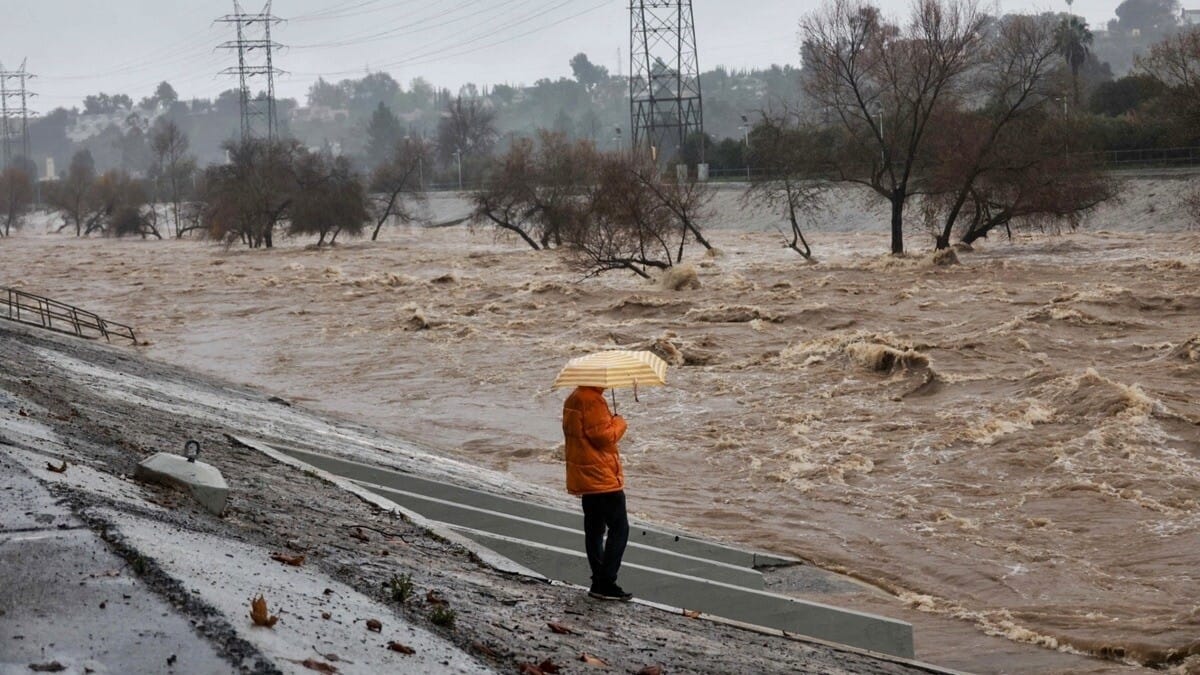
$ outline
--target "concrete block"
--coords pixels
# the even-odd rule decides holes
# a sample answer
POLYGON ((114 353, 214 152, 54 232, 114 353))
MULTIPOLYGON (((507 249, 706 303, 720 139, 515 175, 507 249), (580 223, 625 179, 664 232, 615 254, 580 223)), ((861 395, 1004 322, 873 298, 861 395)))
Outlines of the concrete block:
POLYGON ((139 463, 135 476, 140 480, 187 489, 196 500, 208 511, 218 516, 222 514, 226 505, 229 489, 227 484, 220 472, 214 466, 198 461, 190 462, 184 457, 169 453, 157 453, 139 463))

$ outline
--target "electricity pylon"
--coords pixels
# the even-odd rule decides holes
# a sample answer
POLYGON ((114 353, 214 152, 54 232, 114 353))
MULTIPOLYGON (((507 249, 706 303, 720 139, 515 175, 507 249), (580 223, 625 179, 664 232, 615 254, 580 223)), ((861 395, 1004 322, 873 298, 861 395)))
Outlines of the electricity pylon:
POLYGON ((631 62, 630 93, 633 148, 648 150, 661 161, 679 154, 690 135, 703 133, 703 114, 699 64, 691 0, 633 0, 630 5, 631 19, 630 44, 631 62))
POLYGON ((219 45, 220 49, 236 50, 239 65, 220 71, 225 75, 238 75, 239 87, 242 141, 260 136, 261 123, 255 123, 265 117, 267 140, 275 140, 278 126, 274 80, 276 75, 284 72, 274 68, 273 51, 283 46, 273 41, 271 35, 272 26, 283 21, 271 14, 271 1, 267 2, 263 10, 257 13, 244 13, 238 1, 234 0, 234 13, 218 18, 217 22, 234 24, 236 28, 236 39, 219 45), (266 77, 265 100, 253 98, 250 88, 251 82, 255 77, 266 77), (250 36, 251 31, 256 26, 261 26, 260 36, 250 36), (253 59, 255 50, 262 52, 262 59, 253 59))
POLYGON ((0 168, 7 169, 14 158, 13 147, 15 138, 19 138, 19 157, 23 157, 26 162, 32 162, 31 149, 28 127, 28 118, 34 114, 28 108, 29 99, 37 95, 27 90, 27 81, 36 76, 26 71, 26 63, 23 59, 20 69, 13 71, 6 70, 0 63, 0 168), (12 81, 16 81, 16 86, 9 86, 12 81))

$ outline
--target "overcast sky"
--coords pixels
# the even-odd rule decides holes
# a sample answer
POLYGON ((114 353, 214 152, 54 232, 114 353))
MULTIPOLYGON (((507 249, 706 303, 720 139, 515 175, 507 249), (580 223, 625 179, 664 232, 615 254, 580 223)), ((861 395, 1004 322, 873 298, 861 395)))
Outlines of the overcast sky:
MULTIPOLYGON (((568 59, 581 50, 612 71, 617 67, 619 49, 628 68, 628 0, 275 0, 273 14, 288 20, 274 28, 274 40, 290 47, 277 54, 276 66, 290 72, 277 81, 278 95, 301 98, 319 74, 331 79, 360 76, 369 70, 385 70, 405 84, 417 75, 455 90, 462 84, 531 83, 541 77, 569 76, 568 59)), ((13 70, 27 57, 29 72, 39 75, 30 88, 40 94, 30 107, 42 111, 79 104, 85 95, 98 92, 127 93, 136 100, 150 94, 159 81, 170 81, 182 97, 211 96, 234 85, 234 80, 217 72, 236 63, 235 53, 214 48, 233 37, 233 27, 213 20, 232 11, 232 0, 45 0, 20 3, 10 0, 0 32, 0 63, 13 70)), ((739 68, 798 62, 796 28, 800 16, 817 6, 820 0, 693 0, 702 69, 722 65, 739 68)), ((1099 29, 1107 22, 1119 0, 1077 0, 1073 10, 1099 29)), ((1050 3, 1031 0, 1006 0, 991 11, 1065 11, 1065 0, 1050 3)), ((908 5, 904 0, 881 0, 886 12, 900 12, 908 5)), ((245 0, 246 11, 260 10, 259 0, 245 0)))

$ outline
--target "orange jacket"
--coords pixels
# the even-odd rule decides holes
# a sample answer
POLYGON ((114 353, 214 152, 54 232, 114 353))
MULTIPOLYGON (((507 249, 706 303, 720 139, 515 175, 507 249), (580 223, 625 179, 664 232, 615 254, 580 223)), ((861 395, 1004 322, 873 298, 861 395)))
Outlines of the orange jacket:
POLYGON ((626 431, 627 425, 623 418, 611 414, 603 395, 603 389, 595 387, 577 387, 565 401, 562 422, 566 445, 565 453, 567 491, 574 495, 601 494, 619 491, 624 488, 623 473, 617 444, 626 431))

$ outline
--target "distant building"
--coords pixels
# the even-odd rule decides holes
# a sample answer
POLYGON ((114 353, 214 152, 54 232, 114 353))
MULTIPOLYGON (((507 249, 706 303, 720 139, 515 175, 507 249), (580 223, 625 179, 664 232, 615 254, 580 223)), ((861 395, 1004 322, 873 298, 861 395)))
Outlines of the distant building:
POLYGON ((1181 17, 1183 25, 1196 25, 1200 24, 1200 9, 1183 9, 1181 13, 1181 17))

